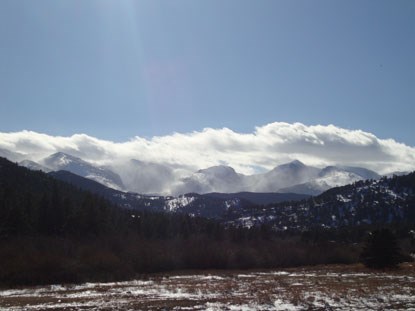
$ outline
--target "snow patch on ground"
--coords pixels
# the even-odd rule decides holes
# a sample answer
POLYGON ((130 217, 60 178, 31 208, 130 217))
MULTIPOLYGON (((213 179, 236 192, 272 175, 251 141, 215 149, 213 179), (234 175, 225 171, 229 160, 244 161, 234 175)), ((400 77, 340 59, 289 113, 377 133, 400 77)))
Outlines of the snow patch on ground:
POLYGON ((120 282, 98 283, 88 283, 77 285, 56 285, 17 289, 0 290, 0 310, 22 311, 27 310, 77 310, 81 309, 96 310, 158 310, 162 309, 171 310, 317 310, 407 310, 415 309, 415 269, 411 266, 407 273, 393 272, 376 273, 330 268, 320 270, 311 268, 282 271, 259 271, 240 273, 220 273, 154 276, 149 279, 120 282))
POLYGON ((281 299, 276 299, 274 303, 275 310, 282 310, 280 311, 287 310, 287 311, 294 310, 302 310, 305 308, 302 306, 297 306, 289 302, 284 301, 281 299))

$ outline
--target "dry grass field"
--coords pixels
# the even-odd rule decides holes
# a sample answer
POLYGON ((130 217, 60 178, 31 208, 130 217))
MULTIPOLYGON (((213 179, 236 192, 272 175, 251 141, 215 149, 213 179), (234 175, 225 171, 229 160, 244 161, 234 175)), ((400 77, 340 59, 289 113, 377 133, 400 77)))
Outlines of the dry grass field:
POLYGON ((383 271, 369 270, 360 265, 335 265, 286 269, 278 271, 223 271, 181 272, 149 275, 137 280, 107 283, 88 283, 77 285, 56 285, 27 288, 3 289, 0 293, 0 310, 415 310, 415 263, 405 263, 399 269, 383 271))

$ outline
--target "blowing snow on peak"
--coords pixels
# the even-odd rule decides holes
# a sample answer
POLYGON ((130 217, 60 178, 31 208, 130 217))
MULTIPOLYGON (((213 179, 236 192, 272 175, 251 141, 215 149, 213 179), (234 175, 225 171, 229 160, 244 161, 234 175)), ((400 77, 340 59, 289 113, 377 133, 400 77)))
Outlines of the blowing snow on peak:
POLYGON ((64 170, 69 171, 77 175, 91 179, 96 181, 106 186, 119 190, 124 189, 123 183, 119 175, 113 172, 107 168, 96 166, 85 161, 77 157, 66 154, 62 152, 58 152, 45 158, 41 161, 41 165, 52 171, 57 171, 64 170))

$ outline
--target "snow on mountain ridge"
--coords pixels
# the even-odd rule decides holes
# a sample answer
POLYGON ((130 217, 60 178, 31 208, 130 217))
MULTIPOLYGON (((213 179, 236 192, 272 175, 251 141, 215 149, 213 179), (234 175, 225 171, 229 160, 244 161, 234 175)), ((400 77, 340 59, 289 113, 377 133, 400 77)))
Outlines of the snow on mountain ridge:
POLYGON ((121 190, 125 188, 121 179, 119 175, 106 168, 93 165, 77 157, 61 152, 57 152, 45 158, 40 163, 47 168, 54 171, 65 170, 71 172, 80 176, 88 178, 96 181, 104 185, 114 189, 121 190))
MULTIPOLYGON (((61 166, 66 166, 72 163, 73 162, 77 162, 75 161, 79 160, 74 157, 69 155, 62 152, 59 152, 49 156, 47 161, 50 163, 54 162, 54 165, 61 166)), ((78 162, 84 161, 80 159, 79 158, 80 161, 78 162)))

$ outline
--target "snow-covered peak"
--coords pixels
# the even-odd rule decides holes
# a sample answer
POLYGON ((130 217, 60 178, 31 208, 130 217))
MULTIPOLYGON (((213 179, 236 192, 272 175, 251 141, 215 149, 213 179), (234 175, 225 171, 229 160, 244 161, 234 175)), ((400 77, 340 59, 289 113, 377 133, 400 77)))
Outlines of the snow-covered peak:
POLYGON ((77 163, 84 163, 86 162, 81 159, 76 157, 62 152, 58 152, 49 156, 42 161, 45 165, 53 169, 57 167, 64 167, 69 165, 74 162, 77 163))
POLYGON ((57 152, 43 159, 41 163, 49 169, 54 171, 65 170, 80 176, 85 177, 98 182, 108 187, 120 190, 124 189, 123 183, 119 175, 113 172, 107 168, 96 166, 81 159, 77 157, 61 152, 57 152))

